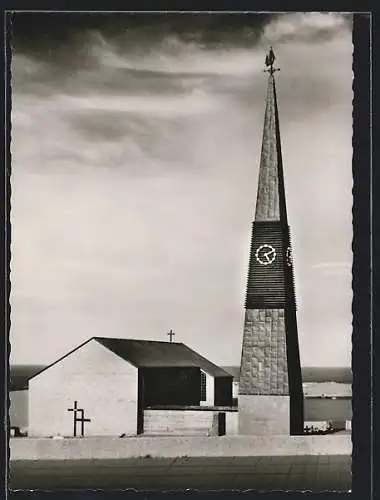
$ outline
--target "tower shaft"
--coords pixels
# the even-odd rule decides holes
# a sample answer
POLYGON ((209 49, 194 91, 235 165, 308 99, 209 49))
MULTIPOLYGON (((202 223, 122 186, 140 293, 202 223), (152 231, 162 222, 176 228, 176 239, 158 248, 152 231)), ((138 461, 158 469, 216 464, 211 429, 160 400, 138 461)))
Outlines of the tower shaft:
POLYGON ((290 232, 287 217, 276 89, 272 59, 271 69, 269 73, 256 206, 255 219, 253 223, 245 311, 245 315, 239 387, 239 432, 243 434, 300 434, 303 429, 303 393, 299 352, 290 232))

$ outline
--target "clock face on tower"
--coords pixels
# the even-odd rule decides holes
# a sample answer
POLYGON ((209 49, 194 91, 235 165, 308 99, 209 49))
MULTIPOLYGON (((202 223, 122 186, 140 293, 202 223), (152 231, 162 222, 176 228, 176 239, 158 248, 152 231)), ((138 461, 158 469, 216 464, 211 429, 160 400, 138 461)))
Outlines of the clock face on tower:
POLYGON ((267 244, 263 244, 258 247, 255 254, 256 259, 259 264, 264 265, 268 265, 274 262, 274 261, 276 257, 276 252, 273 246, 267 244))

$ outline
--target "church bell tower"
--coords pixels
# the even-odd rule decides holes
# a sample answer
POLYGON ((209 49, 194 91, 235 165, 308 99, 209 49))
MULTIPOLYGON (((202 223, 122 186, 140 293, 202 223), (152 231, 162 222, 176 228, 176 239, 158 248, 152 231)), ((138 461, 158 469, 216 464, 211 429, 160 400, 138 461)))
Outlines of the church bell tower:
POLYGON ((273 67, 275 58, 272 48, 266 58, 268 77, 268 84, 255 216, 253 223, 247 288, 238 403, 239 407, 239 434, 290 435, 303 434, 303 395, 298 338, 291 243, 287 216, 276 89, 274 74, 278 70, 273 67))

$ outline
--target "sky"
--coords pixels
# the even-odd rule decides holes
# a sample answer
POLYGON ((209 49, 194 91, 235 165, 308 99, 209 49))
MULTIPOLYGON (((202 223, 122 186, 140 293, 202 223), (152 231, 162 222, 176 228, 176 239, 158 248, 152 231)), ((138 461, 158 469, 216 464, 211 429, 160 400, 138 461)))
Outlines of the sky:
POLYGON ((12 44, 11 179, 11 364, 43 364, 52 362, 92 336, 168 340, 167 332, 173 328, 175 341, 184 342, 217 364, 238 365, 240 361, 251 226, 254 215, 267 82, 263 69, 266 52, 272 44, 280 70, 276 76, 288 217, 292 236, 301 362, 302 366, 349 366, 351 362, 352 162, 352 48, 350 16, 333 13, 158 15, 136 14, 23 14, 14 15, 12 44))

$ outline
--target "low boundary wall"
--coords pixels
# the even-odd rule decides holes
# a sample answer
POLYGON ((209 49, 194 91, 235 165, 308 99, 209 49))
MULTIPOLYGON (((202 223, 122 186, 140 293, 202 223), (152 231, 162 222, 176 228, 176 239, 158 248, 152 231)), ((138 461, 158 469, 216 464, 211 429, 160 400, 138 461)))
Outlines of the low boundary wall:
POLYGON ((57 440, 40 438, 10 438, 10 461, 25 460, 76 460, 117 459, 139 457, 159 457, 163 458, 182 457, 208 457, 271 456, 317 455, 343 455, 350 456, 352 451, 351 435, 346 433, 341 435, 307 436, 234 436, 212 437, 156 437, 112 438, 104 437, 70 438, 57 440))

